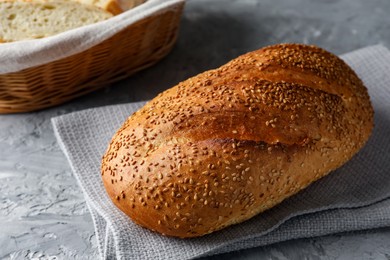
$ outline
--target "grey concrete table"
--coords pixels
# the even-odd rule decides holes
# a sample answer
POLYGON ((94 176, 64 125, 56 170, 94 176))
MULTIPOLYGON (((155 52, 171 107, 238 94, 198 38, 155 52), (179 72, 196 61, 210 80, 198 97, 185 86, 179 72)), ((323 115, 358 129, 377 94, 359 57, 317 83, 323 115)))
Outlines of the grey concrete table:
MULTIPOLYGON (((215 0, 211 1, 199 0, 189 0, 183 18, 178 43, 172 53, 159 64, 128 79, 104 88, 94 93, 57 107, 33 113, 0 116, 0 259, 96 259, 98 255, 92 222, 81 192, 64 157, 55 141, 50 122, 51 117, 86 108, 149 99, 161 91, 188 77, 208 69, 216 67, 242 53, 270 44, 282 42, 299 42, 317 44, 337 54, 341 54, 364 46, 381 43, 390 48, 390 0, 323 0, 319 1, 299 0, 215 0)), ((291 241, 260 248, 251 249, 213 257, 214 259, 390 259, 390 227, 382 229, 291 241)))

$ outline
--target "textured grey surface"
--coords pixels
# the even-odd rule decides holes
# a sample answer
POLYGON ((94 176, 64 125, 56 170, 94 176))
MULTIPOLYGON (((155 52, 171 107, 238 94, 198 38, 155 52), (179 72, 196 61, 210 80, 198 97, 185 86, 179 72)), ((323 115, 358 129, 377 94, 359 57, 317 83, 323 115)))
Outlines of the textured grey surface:
MULTIPOLYGON (((89 214, 80 191, 72 175, 66 160, 56 144, 50 123, 51 117, 69 112, 97 106, 150 99, 159 92, 192 75, 220 65, 240 54, 266 45, 281 42, 299 42, 317 44, 337 54, 346 52, 365 46, 380 43, 390 48, 390 35, 387 28, 390 23, 390 0, 323 0, 319 1, 299 0, 215 0, 211 1, 199 0, 190 0, 187 4, 177 45, 170 55, 157 65, 128 79, 61 106, 34 113, 0 116, 0 259, 97 259, 97 252, 94 232, 89 214)), ((286 242, 270 246, 242 251, 213 257, 213 259, 236 259, 240 256, 244 259, 390 259, 390 228, 377 230, 286 242)))

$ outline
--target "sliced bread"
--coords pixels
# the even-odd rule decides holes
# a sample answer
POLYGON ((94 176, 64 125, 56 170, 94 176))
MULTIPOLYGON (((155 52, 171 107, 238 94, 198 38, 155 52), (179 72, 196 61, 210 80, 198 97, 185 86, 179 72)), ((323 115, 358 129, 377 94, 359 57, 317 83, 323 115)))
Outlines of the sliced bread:
MULTIPOLYGON (((95 6, 107 11, 115 15, 117 15, 144 3, 147 0, 61 0, 64 1, 75 1, 86 5, 95 6)), ((35 2, 52 2, 52 0, 24 0, 22 1, 35 2)), ((16 1, 14 0, 5 0, 6 1, 16 1)), ((0 1, 5 1, 1 0, 0 1)))
POLYGON ((112 17, 112 14, 97 7, 85 5, 78 2, 70 1, 38 2, 10 1, 0 1, 0 39, 4 42, 10 42, 28 39, 32 39, 41 38, 57 34, 81 26, 98 22, 112 17))

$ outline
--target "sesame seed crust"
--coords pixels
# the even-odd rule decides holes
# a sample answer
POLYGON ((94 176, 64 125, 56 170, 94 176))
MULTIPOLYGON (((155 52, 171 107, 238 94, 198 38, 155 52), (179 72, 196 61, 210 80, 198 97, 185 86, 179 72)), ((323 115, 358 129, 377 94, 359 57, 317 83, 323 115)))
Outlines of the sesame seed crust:
POLYGON ((373 128, 373 111, 366 88, 354 72, 338 57, 317 47, 297 44, 279 44, 245 54, 218 68, 195 76, 160 94, 128 118, 112 139, 102 161, 102 179, 108 193, 114 204, 140 225, 168 236, 185 237, 201 236, 248 219, 274 206, 340 166, 352 157, 366 142, 373 128))

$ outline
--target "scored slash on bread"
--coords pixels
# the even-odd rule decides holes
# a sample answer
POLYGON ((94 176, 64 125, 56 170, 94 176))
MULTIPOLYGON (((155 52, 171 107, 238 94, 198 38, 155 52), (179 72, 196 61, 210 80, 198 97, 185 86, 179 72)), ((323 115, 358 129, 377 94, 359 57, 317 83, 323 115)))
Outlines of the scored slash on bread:
POLYGON ((95 6, 90 6, 71 1, 36 2, 18 1, 0 1, 0 42, 10 42, 28 39, 36 39, 54 35, 71 29, 98 22, 114 16, 110 13, 95 6))

